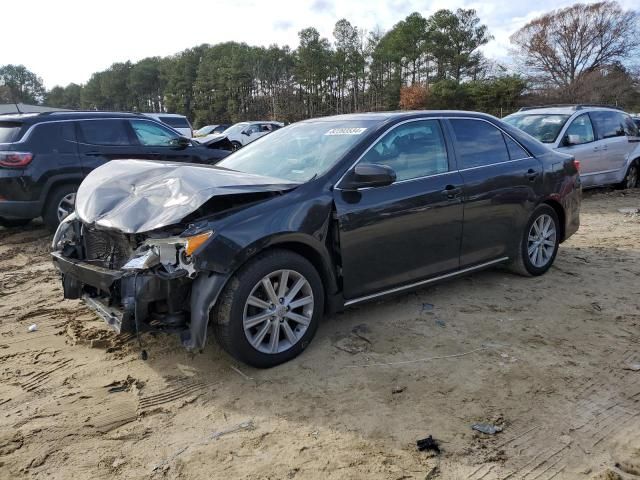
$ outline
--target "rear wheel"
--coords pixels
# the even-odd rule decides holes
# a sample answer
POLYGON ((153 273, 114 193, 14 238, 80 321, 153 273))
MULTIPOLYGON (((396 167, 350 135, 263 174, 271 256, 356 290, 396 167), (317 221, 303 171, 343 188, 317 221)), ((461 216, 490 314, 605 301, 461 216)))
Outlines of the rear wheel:
POLYGON ((638 187, 640 175, 639 170, 638 160, 634 160, 630 165, 623 181, 620 185, 620 188, 626 189, 630 189, 638 187))
POLYGON ((51 230, 54 231, 62 220, 74 211, 75 207, 76 192, 78 188, 77 185, 64 185, 56 188, 48 197, 43 213, 44 224, 51 230))
POLYGON ((268 368, 285 362, 299 355, 307 346, 315 334, 323 312, 324 290, 320 277, 311 263, 302 256, 286 250, 274 250, 259 256, 252 260, 231 278, 213 310, 214 333, 218 342, 226 351, 239 360, 259 368, 268 368))
POLYGON ((525 227, 517 254, 511 265, 512 271, 525 276, 533 276, 542 275, 550 268, 554 261, 559 247, 560 237, 560 227, 557 214, 554 209, 547 205, 540 205, 533 213, 525 227))

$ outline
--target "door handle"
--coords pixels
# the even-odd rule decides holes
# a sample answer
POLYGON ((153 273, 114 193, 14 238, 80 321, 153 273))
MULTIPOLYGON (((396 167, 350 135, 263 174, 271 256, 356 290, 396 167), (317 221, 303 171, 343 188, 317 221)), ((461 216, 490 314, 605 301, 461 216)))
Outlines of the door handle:
POLYGON ((444 190, 441 191, 442 195, 445 195, 447 198, 452 199, 454 198, 462 192, 462 189, 453 185, 447 185, 444 190))
POLYGON ((600 148, 603 150, 608 150, 608 146, 606 145, 605 145, 600 148))
POLYGON ((529 169, 525 175, 530 181, 534 181, 537 177, 539 174, 540 173, 533 169, 529 169))

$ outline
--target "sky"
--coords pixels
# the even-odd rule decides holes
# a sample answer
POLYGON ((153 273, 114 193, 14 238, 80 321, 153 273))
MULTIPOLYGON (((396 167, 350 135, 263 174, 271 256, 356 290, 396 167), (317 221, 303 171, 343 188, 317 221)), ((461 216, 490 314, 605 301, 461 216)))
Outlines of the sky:
MULTIPOLYGON (((30 0, 21 2, 5 0, 0 7, 3 41, 0 50, 0 64, 22 64, 42 78, 46 87, 86 82, 93 72, 107 69, 113 62, 134 61, 151 56, 166 56, 203 43, 213 44, 226 41, 239 41, 254 45, 286 44, 294 48, 298 45, 298 31, 313 25, 324 36, 332 40, 333 26, 338 19, 345 18, 358 27, 370 31, 379 28, 387 30, 411 13, 417 11, 426 17, 440 9, 474 8, 495 39, 482 49, 486 56, 501 60, 508 57, 510 35, 530 20, 548 11, 573 4, 572 0, 482 0, 207 0, 103 0, 30 0)), ((638 0, 618 0, 624 8, 638 8, 638 0)))

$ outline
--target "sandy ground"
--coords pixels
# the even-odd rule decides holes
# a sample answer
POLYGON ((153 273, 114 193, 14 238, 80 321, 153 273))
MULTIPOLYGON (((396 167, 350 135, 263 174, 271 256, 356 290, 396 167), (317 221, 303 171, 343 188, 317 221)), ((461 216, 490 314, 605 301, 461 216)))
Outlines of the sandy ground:
POLYGON ((0 478, 66 479, 159 478, 177 479, 226 478, 509 479, 640 479, 640 371, 632 370, 640 361, 640 216, 619 213, 621 207, 640 207, 640 192, 586 192, 580 232, 562 246, 554 268, 541 278, 522 278, 496 269, 388 300, 355 308, 325 320, 311 346, 300 358, 272 370, 255 370, 231 360, 212 340, 203 355, 187 355, 172 336, 144 336, 149 358, 141 361, 139 345, 131 338, 116 337, 78 301, 62 301, 61 287, 47 255, 50 237, 37 221, 25 229, 0 230, 0 478), (442 453, 418 452, 415 441, 430 435, 439 441, 442 453), (474 432, 470 426, 479 421, 503 426, 503 431, 493 436, 474 432), (35 322, 39 330, 28 334, 27 328, 35 322))

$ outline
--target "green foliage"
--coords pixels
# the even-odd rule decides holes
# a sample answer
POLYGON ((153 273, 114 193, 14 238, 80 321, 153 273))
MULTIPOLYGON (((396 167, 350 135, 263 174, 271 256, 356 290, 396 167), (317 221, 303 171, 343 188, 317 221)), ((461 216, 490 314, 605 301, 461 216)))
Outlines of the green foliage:
POLYGON ((34 73, 30 71, 23 65, 13 65, 10 64, 0 67, 0 86, 4 87, 2 96, 6 98, 5 101, 18 103, 19 102, 33 104, 41 103, 45 95, 45 90, 41 79, 34 73))

